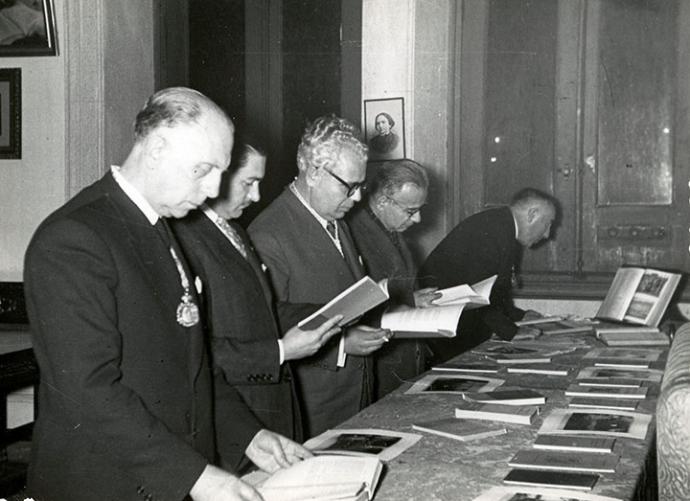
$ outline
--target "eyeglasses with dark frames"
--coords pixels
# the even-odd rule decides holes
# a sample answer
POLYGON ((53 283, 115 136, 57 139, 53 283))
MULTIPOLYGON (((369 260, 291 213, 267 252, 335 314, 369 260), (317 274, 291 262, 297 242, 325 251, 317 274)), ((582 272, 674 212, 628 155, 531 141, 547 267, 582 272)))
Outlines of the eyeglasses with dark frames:
POLYGON ((391 197, 387 195, 388 200, 389 200, 400 209, 406 213, 408 218, 410 219, 420 212, 423 206, 412 208, 405 207, 402 205, 397 201, 391 197))
POLYGON ((349 183, 344 180, 340 177, 332 172, 328 168, 324 167, 322 168, 335 179, 343 186, 347 189, 346 196, 350 198, 355 195, 356 191, 364 192, 366 189, 365 182, 361 182, 349 183))

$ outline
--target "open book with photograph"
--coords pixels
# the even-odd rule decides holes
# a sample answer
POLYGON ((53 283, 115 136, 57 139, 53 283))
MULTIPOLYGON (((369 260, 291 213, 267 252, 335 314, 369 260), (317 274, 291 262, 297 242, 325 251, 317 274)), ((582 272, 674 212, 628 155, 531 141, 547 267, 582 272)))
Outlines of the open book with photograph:
POLYGON ((472 501, 623 501, 619 498, 616 498, 584 492, 578 492, 567 489, 556 489, 539 487, 513 486, 503 486, 499 487, 494 487, 486 491, 472 501))
POLYGON ((672 297, 681 278, 680 274, 650 268, 630 267, 623 267, 618 269, 606 296, 595 317, 604 320, 608 320, 657 327, 672 297))
POLYGON ((504 380, 500 379, 477 375, 453 374, 446 374, 432 373, 424 376, 413 384, 404 394, 429 394, 440 393, 461 395, 466 392, 483 392, 492 391, 503 384, 504 380))
POLYGON ((317 328, 327 320, 339 314, 344 315, 339 325, 346 325, 360 317, 365 313, 388 299, 389 295, 385 287, 376 282, 366 275, 357 282, 339 294, 320 309, 298 323, 298 327, 305 330, 312 330, 317 328))
POLYGON ((635 412, 610 410, 606 409, 554 409, 544 420, 538 434, 559 434, 574 435, 578 434, 593 435, 603 435, 636 439, 644 440, 652 415, 635 412))
POLYGON ((353 457, 320 455, 305 459, 287 468, 279 470, 272 474, 258 471, 244 476, 243 480, 255 486, 265 501, 301 501, 305 500, 316 501, 367 501, 372 499, 383 468, 382 462, 377 457, 353 457))
POLYGON ((465 305, 468 309, 490 304, 490 296, 492 288, 497 278, 496 274, 470 286, 465 284, 435 291, 441 294, 441 297, 434 300, 434 304, 441 306, 446 305, 465 305))
POLYGON ((304 443, 304 446, 316 455, 372 456, 384 461, 390 461, 415 444, 420 440, 422 435, 381 429, 330 429, 304 443))

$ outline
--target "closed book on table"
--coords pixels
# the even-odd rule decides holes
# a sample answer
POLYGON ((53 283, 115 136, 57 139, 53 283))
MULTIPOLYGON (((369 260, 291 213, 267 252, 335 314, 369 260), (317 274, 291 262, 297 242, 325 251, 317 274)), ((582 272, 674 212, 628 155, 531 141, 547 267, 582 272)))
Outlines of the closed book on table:
POLYGON ((612 331, 597 331, 597 336, 602 342, 608 346, 668 346, 670 343, 669 337, 664 333, 657 329, 654 332, 650 331, 630 332, 626 331, 622 332, 612 331))
POLYGON ((510 366, 506 369, 508 373, 525 374, 551 375, 558 376, 567 376, 570 371, 569 367, 541 364, 537 364, 533 365, 529 364, 524 365, 510 366))
POLYGON ((534 470, 520 469, 514 469, 509 472, 503 480, 504 483, 512 485, 519 485, 541 487, 556 487, 588 491, 592 489, 599 478, 599 474, 555 471, 534 470))
POLYGON ((557 435, 538 435, 533 444, 533 449, 556 450, 562 450, 576 452, 607 453, 612 453, 616 438, 557 435))
POLYGON ((487 404, 474 402, 460 401, 456 403, 455 416, 456 418, 485 420, 521 424, 531 424, 539 411, 539 407, 527 406, 523 407, 494 404, 487 404))
POLYGON ((541 394, 533 390, 520 388, 516 389, 502 389, 486 392, 463 392, 463 399, 470 402, 490 403, 515 406, 534 405, 542 405, 546 403, 546 398, 541 394))
POLYGON ((488 424, 469 420, 463 420, 456 418, 446 418, 437 420, 424 422, 412 425, 412 429, 453 439, 464 442, 506 434, 506 428, 493 426, 488 424))
POLYGON ((568 407, 579 408, 608 409, 632 411, 636 410, 638 405, 638 400, 631 400, 608 398, 600 398, 574 397, 568 402, 568 407))
POLYGON ((609 377, 611 378, 578 378, 575 382, 581 386, 604 387, 623 388, 638 388, 642 386, 642 381, 639 379, 630 379, 609 377))
POLYGON ((609 453, 607 454, 576 451, 578 452, 568 451, 538 450, 532 449, 518 451, 509 462, 507 466, 517 468, 581 472, 600 473, 614 473, 619 459, 618 455, 609 453))
POLYGON ((447 362, 434 366, 431 370, 438 371, 462 372, 471 373, 497 373, 503 368, 494 364, 490 364, 479 362, 447 362))
POLYGON ((565 396, 599 398, 634 399, 641 400, 646 398, 648 387, 630 388, 593 387, 591 386, 581 386, 577 384, 572 384, 565 390, 565 396))

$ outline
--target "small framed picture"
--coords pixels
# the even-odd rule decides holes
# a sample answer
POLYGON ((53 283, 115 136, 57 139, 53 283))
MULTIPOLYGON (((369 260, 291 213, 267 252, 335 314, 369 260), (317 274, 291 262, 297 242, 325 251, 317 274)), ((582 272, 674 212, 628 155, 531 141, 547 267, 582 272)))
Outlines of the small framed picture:
POLYGON ((0 57, 18 56, 22 57, 33 56, 46 56, 57 55, 55 20, 53 5, 53 0, 0 0, 0 57))
POLYGON ((406 158, 404 110, 404 100, 401 96, 397 98, 373 99, 364 101, 364 113, 365 137, 369 150, 369 161, 380 161, 406 158))
POLYGON ((0 71, 0 159, 17 159, 21 158, 21 68, 2 68, 0 71))

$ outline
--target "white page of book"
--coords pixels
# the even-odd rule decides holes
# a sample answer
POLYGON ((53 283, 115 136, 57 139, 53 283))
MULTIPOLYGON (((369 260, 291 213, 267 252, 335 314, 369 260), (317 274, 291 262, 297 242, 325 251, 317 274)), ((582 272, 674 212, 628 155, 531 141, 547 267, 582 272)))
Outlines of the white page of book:
POLYGON ((436 291, 441 294, 441 297, 435 300, 434 304, 438 305, 463 304, 470 302, 477 302, 487 304, 493 286, 498 275, 494 275, 471 286, 465 284, 436 291))
POLYGON ((423 332, 444 330, 445 331, 455 332, 459 319, 465 306, 461 304, 459 305, 436 306, 425 308, 412 308, 405 306, 399 306, 384 313, 381 320, 381 328, 393 331, 400 331, 423 332))
POLYGON ((623 319, 631 301, 631 296, 619 293, 615 294, 610 291, 617 291, 636 290, 639 282, 645 271, 640 268, 619 268, 609 289, 609 292, 602 303, 597 315, 609 318, 623 319))

